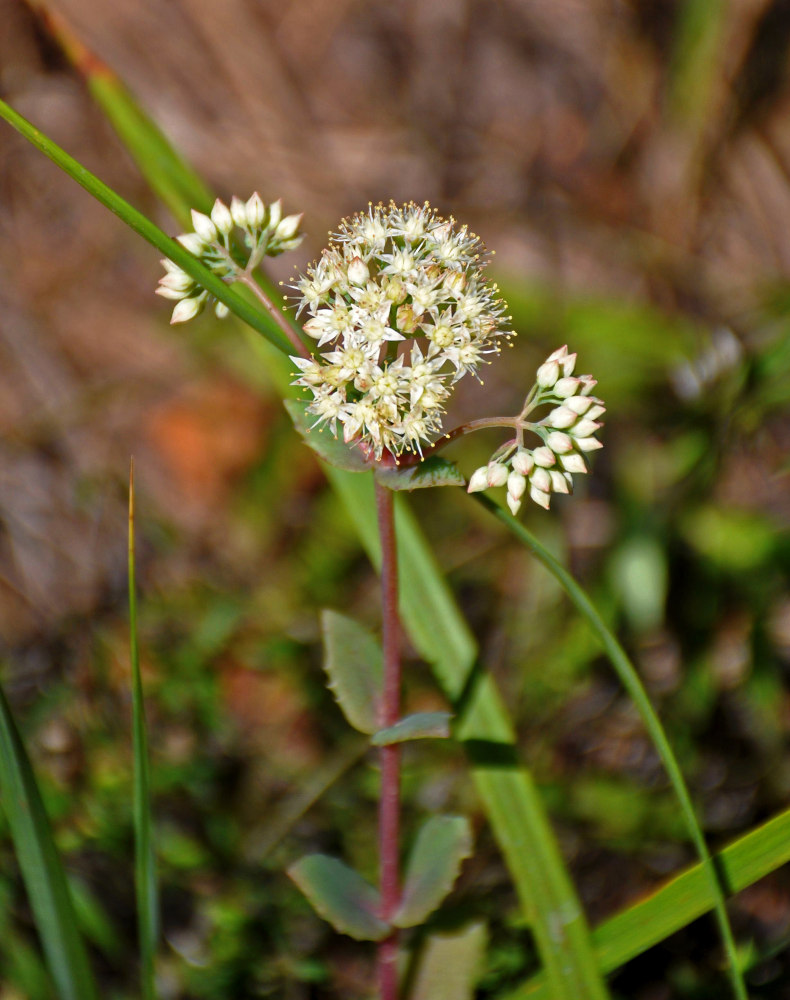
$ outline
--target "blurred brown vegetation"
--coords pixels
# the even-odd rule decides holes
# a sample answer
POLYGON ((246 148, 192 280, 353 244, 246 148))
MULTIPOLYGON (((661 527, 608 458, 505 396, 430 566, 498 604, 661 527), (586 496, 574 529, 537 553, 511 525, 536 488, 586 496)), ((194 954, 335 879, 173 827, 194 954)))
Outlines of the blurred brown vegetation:
MULTIPOLYGON (((578 334, 582 371, 594 370, 612 410, 606 452, 581 496, 534 524, 561 548, 625 630, 656 699, 667 698, 709 829, 731 836, 778 808, 788 797, 790 626, 788 547, 786 306, 790 303, 790 5, 784 0, 407 0, 389 3, 247 0, 118 3, 65 0, 47 5, 122 79, 219 196, 261 194, 305 215, 308 240, 271 271, 281 279, 313 257, 341 216, 380 199, 424 201, 469 223, 497 253, 492 268, 511 301, 523 343, 487 376, 486 392, 517 401, 541 353, 578 334), (646 612, 624 581, 633 565, 654 567, 659 593, 646 612)), ((209 908, 216 893, 240 909, 252 902, 222 870, 241 851, 242 879, 266 830, 260 816, 322 760, 339 729, 310 670, 316 606, 350 603, 375 623, 373 580, 309 456, 292 441, 254 353, 209 320, 170 330, 167 309, 151 294, 160 270, 153 252, 5 126, 0 135, 0 623, 12 693, 30 717, 43 767, 53 767, 53 792, 108 793, 106 816, 60 802, 64 844, 81 853, 84 876, 102 890, 95 850, 124 852, 110 822, 123 801, 122 782, 102 729, 127 710, 124 663, 125 483, 130 452, 136 455, 144 534, 143 578, 150 605, 148 666, 161 759, 166 830, 170 942, 196 968, 242 966, 209 908), (207 817, 225 808, 246 834, 212 835, 207 817), (251 708, 269 705, 278 723, 262 737, 251 708), (185 773, 201 749, 211 780, 185 773), (73 684, 71 708, 56 692, 73 684)), ((417 504, 487 653, 528 727, 524 749, 542 777, 592 917, 608 913, 688 857, 675 837, 660 769, 633 712, 528 561, 458 499, 418 497, 417 504), (660 806, 636 804, 622 777, 659 790, 660 806), (558 681, 541 678, 543 657, 558 665, 558 681), (539 634, 529 625, 531 613, 546 616, 539 634)), ((0 0, 0 95, 171 233, 178 229, 154 199, 38 15, 18 0, 0 0)), ((790 931, 790 881, 781 878, 741 895, 737 919, 772 948, 790 931)), ((622 996, 709 996, 683 963, 700 957, 672 946, 653 969, 621 981, 622 996), (680 969, 669 993, 660 973, 673 961, 680 969)), ((338 993, 280 992, 284 996, 363 994, 358 951, 344 945, 326 953, 338 993)), ((474 875, 493 892, 508 891, 492 846, 484 842, 474 875)), ((442 802, 459 776, 443 757, 423 797, 442 802)), ((284 960, 285 945, 270 941, 281 983, 320 974, 284 960)), ((354 803, 339 791, 314 826, 341 822, 354 803)), ((319 947, 307 915, 294 916, 303 957, 319 947)), ((785 966, 773 957, 761 995, 780 997, 785 966)), ((171 995, 219 996, 225 984, 182 987, 175 972, 171 995)), ((119 925, 129 918, 129 886, 108 905, 119 925)), ((236 997, 270 995, 234 971, 236 997)), ((480 390, 458 404, 480 413, 480 390)), ((503 944, 500 982, 506 982, 511 955, 503 944)))

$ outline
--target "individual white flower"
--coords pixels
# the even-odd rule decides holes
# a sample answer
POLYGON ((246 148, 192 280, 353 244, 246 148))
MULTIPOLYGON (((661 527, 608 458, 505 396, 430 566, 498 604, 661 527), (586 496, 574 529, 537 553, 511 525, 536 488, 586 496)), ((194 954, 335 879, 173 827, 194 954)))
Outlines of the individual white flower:
POLYGON ((517 499, 522 497, 526 489, 527 481, 526 477, 514 471, 508 476, 507 483, 508 493, 517 499))
POLYGON ((195 317, 203 308, 203 301, 200 296, 195 298, 186 298, 179 301, 173 310, 170 322, 173 324, 185 322, 195 317))
POLYGON ((528 476, 534 467, 535 463, 532 453, 526 449, 520 448, 514 455, 512 459, 512 465, 515 471, 524 476, 528 476))
POLYGON ((538 368, 536 376, 536 382, 542 388, 549 388, 553 387, 559 378, 560 370, 559 363, 555 360, 549 360, 538 368))
POLYGON ((217 239, 218 233, 217 227, 209 217, 192 208, 191 215, 194 231, 199 236, 203 243, 207 245, 213 242, 217 239))
POLYGON ((508 470, 507 466, 498 462, 491 462, 487 467, 487 483, 488 487, 496 487, 504 485, 507 481, 508 477, 508 470))
MULTIPOLYGON (((359 349, 361 360, 355 369, 343 367, 345 382, 335 385, 348 404, 336 419, 343 424, 344 439, 368 446, 378 461, 386 450, 397 456, 404 452, 420 453, 441 434, 444 409, 453 384, 467 373, 475 374, 487 355, 499 352, 502 338, 512 337, 504 307, 495 287, 484 279, 485 250, 480 240, 466 229, 438 216, 428 205, 390 205, 369 206, 368 211, 344 220, 323 254, 292 286, 298 294, 297 314, 306 313, 305 332, 327 351, 318 356, 318 373, 335 383, 334 357, 338 352, 359 349)), ((318 414, 316 401, 322 394, 315 370, 305 371, 301 366, 296 382, 314 394, 307 412, 318 414)))
POLYGON ((547 435, 546 442, 546 446, 556 455, 563 455, 572 451, 574 446, 573 439, 567 434, 560 431, 552 431, 547 435))
POLYGON ((200 256, 206 248, 204 240, 196 232, 179 235, 176 240, 191 253, 196 256, 200 256))
POLYGON ((556 464, 556 457, 553 451, 547 446, 535 448, 532 454, 533 460, 536 465, 543 468, 548 468, 556 464))
POLYGON ((488 471, 487 466, 482 466, 475 470, 470 478, 467 489, 468 493, 478 492, 484 490, 489 487, 488 480, 488 471))
POLYGON ((226 235, 232 231, 234 223, 232 215, 229 209, 220 199, 216 199, 211 211, 211 220, 219 231, 226 235))
POLYGON ((355 256, 351 261, 348 267, 348 279, 350 284, 362 286, 367 284, 370 274, 368 266, 359 256, 355 256))
POLYGON ((247 202, 245 208, 247 223, 250 229, 259 229, 263 224, 266 213, 266 208, 259 194, 255 191, 247 202))
POLYGON ((275 238, 280 242, 290 242, 296 236, 303 217, 303 213, 288 216, 275 224, 270 222, 270 225, 275 225, 275 238))

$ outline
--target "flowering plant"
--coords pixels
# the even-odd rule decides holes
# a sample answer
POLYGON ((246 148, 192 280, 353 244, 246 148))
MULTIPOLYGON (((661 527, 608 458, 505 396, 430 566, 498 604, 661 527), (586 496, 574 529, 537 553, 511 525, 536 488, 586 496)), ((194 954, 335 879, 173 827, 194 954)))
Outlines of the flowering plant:
MULTIPOLYGON (((263 259, 298 245, 300 216, 283 217, 278 201, 266 207, 260 197, 215 204, 209 215, 192 212, 194 232, 173 240, 0 100, 0 115, 166 256, 159 294, 176 302, 172 322, 190 320, 212 301, 220 317, 229 309, 282 349, 286 338, 295 352, 296 383, 312 393, 306 416, 344 438, 335 449, 314 448, 343 470, 374 470, 380 548, 365 539, 382 580, 382 641, 336 611, 323 613, 328 683, 351 726, 368 735, 380 754, 379 839, 380 875, 378 889, 339 860, 315 853, 290 866, 289 873, 319 912, 339 931, 378 942, 380 997, 395 1000, 399 991, 398 946, 400 929, 418 927, 443 902, 471 848, 471 829, 465 818, 432 816, 417 834, 401 876, 399 842, 400 744, 408 740, 456 736, 471 760, 471 772, 514 880, 544 967, 527 988, 532 994, 605 1000, 604 972, 645 948, 678 927, 713 907, 724 942, 734 996, 747 998, 721 887, 675 756, 633 666, 578 584, 534 536, 488 498, 479 498, 549 569, 600 641, 640 713, 666 769, 702 864, 660 890, 648 902, 649 915, 639 902, 613 921, 620 929, 595 945, 528 770, 516 762, 514 735, 490 677, 475 670, 475 648, 460 617, 450 614, 442 583, 413 524, 398 520, 413 558, 403 564, 404 587, 399 587, 393 489, 466 482, 460 474, 414 475, 437 461, 432 453, 452 439, 485 427, 506 427, 516 432, 470 479, 469 492, 507 484, 509 507, 515 512, 525 494, 546 508, 552 492, 567 492, 572 474, 586 471, 585 455, 601 446, 594 437, 603 409, 590 376, 574 376, 575 357, 561 347, 544 362, 518 416, 481 418, 444 433, 441 422, 452 387, 512 335, 502 301, 481 276, 482 244, 464 228, 440 219, 426 206, 378 207, 343 223, 331 246, 296 287, 309 317, 302 332, 284 319, 254 272, 263 259), (408 613, 411 635, 431 663, 459 717, 440 712, 400 716, 400 606, 408 613), (268 312, 269 319, 226 285, 243 283, 268 312), (541 443, 530 448, 523 436, 536 433, 541 443), (535 422, 535 410, 545 406, 549 412, 535 422)), ((29 762, 0 688, 0 782, 20 865, 59 995, 94 1000, 96 991, 65 880, 29 762)), ((157 904, 142 683, 136 649, 133 538, 130 531, 130 605, 134 719, 136 877, 141 957, 141 995, 150 1000, 156 995, 157 904)), ((726 863, 743 886, 755 877, 754 855, 780 865, 781 852, 767 845, 774 834, 762 828, 733 846, 752 860, 726 863)), ((363 490, 354 515, 362 537, 368 534, 363 490)), ((481 948, 483 935, 474 927, 461 946, 481 948)), ((458 986, 468 994, 475 974, 472 969, 458 986)), ((156 132, 156 148, 167 156, 167 145, 156 132)), ((288 409, 297 420, 305 407, 288 409)))
MULTIPOLYGON (((441 422, 453 388, 466 374, 474 374, 514 336, 504 302, 484 275, 486 250, 478 237, 425 205, 389 203, 344 219, 330 244, 292 287, 298 294, 297 316, 307 315, 302 330, 314 348, 283 326, 298 353, 290 358, 298 370, 294 383, 311 394, 304 413, 313 427, 325 428, 361 455, 360 470, 371 466, 380 471, 417 463, 449 441, 483 427, 511 427, 517 432, 469 480, 469 493, 507 484, 509 506, 515 514, 527 489, 533 501, 548 509, 551 492, 569 493, 573 474, 587 471, 583 455, 601 446, 594 436, 605 408, 591 393, 596 381, 589 375, 574 377, 575 355, 560 347, 540 368, 518 416, 482 418, 445 433, 441 422), (536 423, 526 419, 536 409, 551 406, 549 413, 536 423), (523 441, 528 430, 543 442, 530 450, 523 441)), ((376 494, 382 557, 383 651, 358 625, 331 611, 324 615, 328 683, 351 726, 370 735, 381 756, 381 792, 379 812, 380 884, 378 891, 338 859, 312 854, 291 866, 289 873, 321 915, 342 933, 379 942, 380 1000, 395 1000, 398 990, 397 958, 399 929, 421 924, 451 888, 471 845, 470 825, 463 817, 435 817, 427 822, 413 847, 404 882, 399 873, 400 744, 406 740, 450 735, 448 713, 421 713, 401 719, 401 676, 396 541, 391 488, 404 488, 391 474, 377 479, 376 494)), ((218 200, 209 217, 193 212, 194 231, 178 239, 226 282, 242 281, 265 300, 251 273, 264 256, 296 245, 300 215, 281 220, 278 202, 267 210, 256 194, 245 204, 234 198, 230 210, 218 200), (229 237, 234 221, 244 232, 249 259, 240 262, 229 237)), ((196 316, 209 294, 167 259, 159 293, 179 300, 172 319, 177 322, 196 316)), ((437 483, 406 476, 406 488, 437 483)))

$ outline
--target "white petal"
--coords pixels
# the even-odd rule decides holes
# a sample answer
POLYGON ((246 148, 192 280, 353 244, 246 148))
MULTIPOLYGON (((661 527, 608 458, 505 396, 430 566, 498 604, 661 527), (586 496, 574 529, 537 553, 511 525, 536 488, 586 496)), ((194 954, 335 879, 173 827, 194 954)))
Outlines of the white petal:
POLYGON ((192 221, 194 230, 204 243, 209 244, 216 241, 218 235, 216 227, 210 218, 192 208, 191 213, 192 221))
POLYGON ((470 478, 467 490, 470 493, 481 491, 488 488, 488 471, 486 465, 475 470, 470 478))
POLYGON ((181 300, 174 308, 171 318, 170 323, 173 324, 185 322, 195 317, 201 311, 203 303, 201 299, 197 298, 187 298, 181 300))

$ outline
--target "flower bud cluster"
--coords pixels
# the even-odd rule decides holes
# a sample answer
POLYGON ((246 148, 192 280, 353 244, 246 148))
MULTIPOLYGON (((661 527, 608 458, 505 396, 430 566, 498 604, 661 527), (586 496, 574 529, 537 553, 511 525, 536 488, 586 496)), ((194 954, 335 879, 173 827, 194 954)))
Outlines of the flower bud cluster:
POLYGON ((497 451, 488 464, 477 469, 470 478, 467 492, 474 492, 497 486, 507 486, 507 502, 512 514, 517 514, 526 493, 537 504, 548 510, 552 493, 569 493, 573 489, 572 474, 588 472, 584 455, 603 446, 594 436, 602 424, 597 420, 606 411, 603 402, 590 394, 597 383, 590 375, 572 376, 577 355, 568 353, 566 346, 552 353, 538 370, 535 385, 529 396, 521 417, 516 422, 518 437, 497 451), (526 422, 526 413, 545 405, 551 405, 551 411, 537 423, 526 422), (522 440, 525 428, 541 437, 542 445, 531 449, 524 447, 522 440))
MULTIPOLYGON (((276 256, 299 245, 303 237, 298 233, 303 215, 282 216, 282 206, 279 200, 267 206, 256 192, 246 202, 234 196, 229 207, 217 198, 209 216, 192 209, 193 232, 177 236, 177 241, 226 282, 231 283, 244 273, 249 274, 265 256, 276 256), (236 258, 236 247, 240 242, 249 252, 247 263, 242 266, 236 258), (235 238, 234 230, 240 230, 240 239, 235 238)), ((166 259, 161 261, 166 273, 159 281, 158 294, 177 303, 173 310, 171 323, 185 322, 199 314, 207 303, 215 301, 215 314, 222 319, 229 310, 175 263, 166 259)))
POLYGON ((428 205, 400 205, 376 206, 342 222, 330 245, 293 287, 299 294, 298 314, 307 312, 304 330, 324 352, 311 359, 292 358, 301 371, 295 382, 313 393, 308 411, 337 434, 340 423, 345 441, 364 444, 380 459, 385 448, 395 456, 405 451, 422 453, 422 444, 431 444, 441 432, 441 418, 453 385, 467 373, 475 373, 487 354, 500 352, 500 338, 512 336, 496 286, 486 282, 483 273, 485 249, 477 236, 436 214, 428 205))

